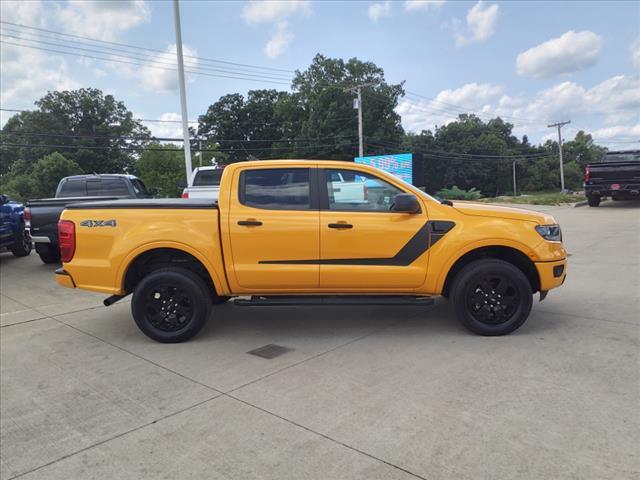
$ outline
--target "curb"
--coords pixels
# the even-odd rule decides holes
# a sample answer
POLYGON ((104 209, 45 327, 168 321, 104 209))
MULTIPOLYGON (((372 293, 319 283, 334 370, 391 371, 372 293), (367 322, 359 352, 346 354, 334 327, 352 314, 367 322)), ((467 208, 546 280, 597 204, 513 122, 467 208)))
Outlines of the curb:
POLYGON ((587 199, 582 201, 577 202, 572 206, 575 208, 581 207, 587 205, 588 203, 587 199))

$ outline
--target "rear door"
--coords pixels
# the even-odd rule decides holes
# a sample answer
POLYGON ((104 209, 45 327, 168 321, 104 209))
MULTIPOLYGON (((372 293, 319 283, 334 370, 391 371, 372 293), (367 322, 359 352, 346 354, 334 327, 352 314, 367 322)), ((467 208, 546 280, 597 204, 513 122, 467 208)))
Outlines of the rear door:
POLYGON ((426 276, 428 235, 427 214, 424 204, 420 213, 410 214, 390 211, 396 194, 409 193, 398 186, 368 173, 347 169, 319 169, 320 187, 320 287, 324 289, 379 291, 410 290, 423 284, 426 276))
POLYGON ((317 288, 319 283, 319 213, 317 203, 317 191, 316 170, 311 167, 281 167, 250 168, 236 171, 233 179, 234 185, 238 185, 237 195, 232 195, 229 204, 228 228, 230 239, 233 269, 239 287, 255 290, 282 290, 291 291, 317 288))

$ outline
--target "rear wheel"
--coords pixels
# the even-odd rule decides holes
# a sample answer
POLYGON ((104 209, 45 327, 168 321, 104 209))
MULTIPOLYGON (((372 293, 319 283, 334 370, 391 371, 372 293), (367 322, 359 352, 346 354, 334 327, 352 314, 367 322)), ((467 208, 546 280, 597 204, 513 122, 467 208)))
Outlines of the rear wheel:
POLYGON ((19 227, 19 230, 16 236, 15 243, 11 250, 12 254, 17 257, 23 257, 29 255, 32 249, 32 245, 30 237, 22 222, 19 227))
POLYGON ((132 299, 132 313, 137 325, 143 333, 154 340, 164 343, 175 343, 185 341, 197 334, 207 321, 211 311, 211 303, 208 289, 203 280, 196 274, 187 270, 176 268, 167 268, 155 271, 146 276, 142 280, 135 288, 132 299))
POLYGON ((532 307, 532 293, 530 283, 521 270, 507 262, 495 259, 485 259, 473 262, 463 268, 456 276, 451 295, 457 317, 462 324, 471 331, 479 335, 492 336, 504 335, 514 331, 522 325, 528 317, 532 307))
POLYGON ((60 252, 58 247, 54 245, 47 245, 46 249, 38 250, 39 256, 43 263, 48 264, 53 264, 60 263, 61 258, 60 256, 60 252))
POLYGON ((587 199, 588 201, 588 205, 591 207, 598 207, 600 203, 601 199, 601 197, 599 196, 588 196, 587 199))

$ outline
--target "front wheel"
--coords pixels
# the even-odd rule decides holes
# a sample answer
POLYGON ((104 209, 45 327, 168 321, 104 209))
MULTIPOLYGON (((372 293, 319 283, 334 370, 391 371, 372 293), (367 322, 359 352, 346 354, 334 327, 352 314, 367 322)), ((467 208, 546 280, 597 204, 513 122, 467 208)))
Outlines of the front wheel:
POLYGON ((458 320, 471 331, 477 334, 487 336, 497 336, 511 333, 521 326, 527 319, 532 307, 532 290, 528 280, 521 270, 509 263, 498 259, 485 259, 470 263, 457 274, 453 287, 451 297, 458 320))
POLYGON ((21 223, 18 231, 16 237, 14 246, 11 249, 12 254, 16 257, 23 257, 29 255, 32 249, 32 245, 30 237, 28 232, 27 232, 23 223, 21 223))
POLYGON ((211 303, 207 287, 201 278, 193 272, 177 268, 167 268, 152 272, 144 278, 136 287, 133 294, 131 306, 134 319, 137 325, 143 333, 154 340, 163 343, 176 343, 185 341, 197 334, 207 321, 211 311, 211 303))

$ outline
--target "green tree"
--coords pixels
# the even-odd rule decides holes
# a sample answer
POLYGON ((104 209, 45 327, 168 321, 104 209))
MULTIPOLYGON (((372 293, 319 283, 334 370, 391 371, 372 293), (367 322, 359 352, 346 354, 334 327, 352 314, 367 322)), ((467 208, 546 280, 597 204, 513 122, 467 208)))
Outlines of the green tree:
POLYGON ((134 149, 143 145, 149 141, 150 134, 147 128, 133 118, 132 114, 121 101, 117 101, 112 95, 104 95, 99 89, 85 88, 79 90, 50 92, 35 103, 37 110, 19 113, 10 118, 2 129, 3 143, 22 145, 26 146, 0 146, 0 174, 7 173, 11 165, 20 158, 30 164, 37 159, 56 151, 64 152, 65 157, 77 163, 84 173, 111 173, 127 171, 134 159, 134 149))
POLYGON ((74 161, 65 157, 57 151, 40 159, 33 165, 32 176, 35 186, 35 195, 41 197, 50 197, 54 196, 58 185, 61 179, 65 177, 82 173, 81 169, 78 164, 74 161))
POLYGON ((169 197, 173 198, 180 197, 182 189, 178 186, 180 182, 186 182, 186 178, 184 158, 184 150, 180 147, 174 145, 166 144, 161 145, 157 143, 152 145, 140 155, 140 157, 135 163, 135 172, 143 181, 148 188, 153 187, 158 187, 158 197, 169 197))

